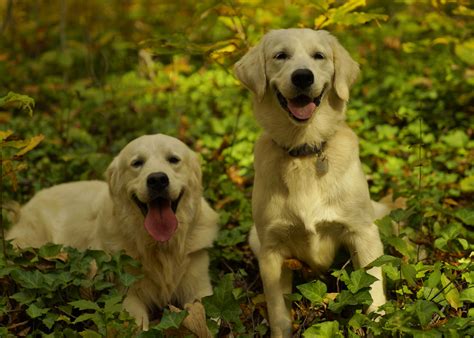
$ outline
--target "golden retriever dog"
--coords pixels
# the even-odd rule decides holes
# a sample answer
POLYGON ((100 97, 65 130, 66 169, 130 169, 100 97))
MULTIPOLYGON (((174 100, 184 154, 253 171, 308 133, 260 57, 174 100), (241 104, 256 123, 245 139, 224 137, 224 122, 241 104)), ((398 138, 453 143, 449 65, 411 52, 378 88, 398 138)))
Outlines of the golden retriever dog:
POLYGON ((99 249, 109 252, 121 250, 141 262, 144 276, 128 290, 123 306, 145 331, 149 326, 149 312, 154 306, 162 307, 171 302, 183 305, 212 294, 212 289, 208 272, 209 258, 206 249, 212 246, 218 230, 217 215, 202 197, 201 172, 198 156, 179 140, 163 134, 141 136, 129 143, 115 158, 106 171, 107 182, 95 181, 86 181, 61 184, 41 191, 21 208, 18 222, 12 227, 7 236, 18 247, 38 247, 48 242, 62 244, 80 249, 99 249))
MULTIPOLYGON (((254 93, 254 115, 264 131, 255 146, 255 175, 252 202, 254 224, 250 236, 250 244, 258 259, 266 299, 272 337, 289 337, 291 333, 291 317, 283 295, 292 291, 292 273, 282 264, 286 258, 296 258, 307 263, 314 271, 323 272, 329 268, 340 245, 346 245, 356 267, 363 267, 383 254, 383 247, 374 220, 388 211, 385 206, 371 201, 367 184, 358 155, 358 138, 345 122, 345 109, 349 96, 349 90, 359 72, 358 64, 328 31, 305 29, 284 29, 271 31, 235 65, 235 72, 239 80, 254 93)), ((371 287, 370 291, 373 301, 368 311, 373 311, 386 302, 383 287, 381 269, 377 267, 367 271, 378 279, 371 287)))

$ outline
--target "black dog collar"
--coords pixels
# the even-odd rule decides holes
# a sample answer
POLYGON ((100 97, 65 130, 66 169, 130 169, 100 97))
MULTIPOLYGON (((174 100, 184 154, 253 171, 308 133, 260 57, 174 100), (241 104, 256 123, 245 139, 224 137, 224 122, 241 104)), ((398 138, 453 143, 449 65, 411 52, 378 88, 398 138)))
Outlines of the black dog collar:
POLYGON ((320 156, 324 151, 326 146, 326 141, 321 142, 319 145, 312 145, 305 143, 296 147, 290 148, 280 145, 276 142, 274 141, 277 145, 286 151, 290 156, 295 157, 304 157, 312 155, 316 155, 320 156))
POLYGON ((316 166, 316 171, 319 176, 322 176, 327 173, 328 169, 328 160, 325 151, 326 146, 327 142, 325 140, 318 145, 312 145, 305 143, 296 147, 290 148, 285 147, 280 145, 275 141, 273 142, 283 149, 292 157, 304 157, 313 155, 317 155, 316 166))

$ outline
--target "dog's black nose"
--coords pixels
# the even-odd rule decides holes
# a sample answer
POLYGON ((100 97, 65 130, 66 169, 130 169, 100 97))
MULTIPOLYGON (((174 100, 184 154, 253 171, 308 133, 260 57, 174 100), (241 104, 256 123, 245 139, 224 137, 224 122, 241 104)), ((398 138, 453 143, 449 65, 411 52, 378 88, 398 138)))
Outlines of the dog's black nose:
POLYGON ((314 76, 312 72, 308 69, 297 69, 292 73, 291 78, 293 84, 300 89, 305 89, 314 83, 314 76))
POLYGON ((169 179, 167 175, 165 173, 161 172, 156 172, 158 173, 151 173, 147 178, 147 188, 159 191, 164 189, 168 187, 169 185, 169 179))

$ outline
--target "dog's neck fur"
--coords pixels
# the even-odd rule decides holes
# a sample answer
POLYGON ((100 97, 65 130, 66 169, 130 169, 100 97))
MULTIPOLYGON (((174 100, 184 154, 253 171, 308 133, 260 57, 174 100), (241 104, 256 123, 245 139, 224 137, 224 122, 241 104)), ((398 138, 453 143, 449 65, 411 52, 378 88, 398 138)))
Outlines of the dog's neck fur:
POLYGON ((320 147, 324 142, 328 142, 340 127, 345 124, 345 102, 340 100, 331 88, 323 99, 315 114, 307 124, 297 125, 291 122, 287 112, 283 111, 279 105, 273 91, 269 90, 265 95, 262 101, 254 100, 254 111, 259 113, 254 115, 258 122, 274 141, 276 144, 285 149, 293 149, 307 146, 314 147, 320 147), (276 113, 269 111, 276 109, 280 110, 276 113))

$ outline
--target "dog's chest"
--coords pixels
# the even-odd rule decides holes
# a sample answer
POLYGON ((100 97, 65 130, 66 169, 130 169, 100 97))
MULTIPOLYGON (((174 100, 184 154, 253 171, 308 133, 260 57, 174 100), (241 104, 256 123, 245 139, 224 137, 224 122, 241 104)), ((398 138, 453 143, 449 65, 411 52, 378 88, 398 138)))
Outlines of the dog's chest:
POLYGON ((285 203, 289 211, 309 230, 314 230, 314 228, 319 222, 336 221, 341 218, 341 211, 337 202, 341 200, 342 196, 341 186, 332 173, 328 171, 321 175, 317 157, 317 156, 312 157, 291 159, 283 164, 287 168, 282 167, 281 175, 282 181, 288 193, 285 203))

